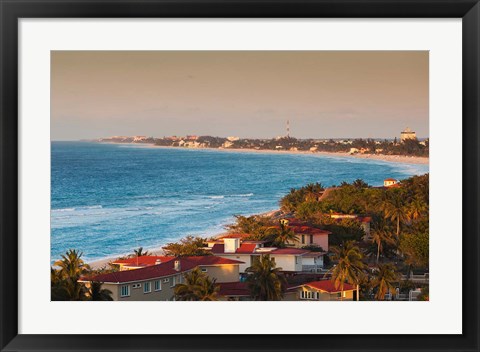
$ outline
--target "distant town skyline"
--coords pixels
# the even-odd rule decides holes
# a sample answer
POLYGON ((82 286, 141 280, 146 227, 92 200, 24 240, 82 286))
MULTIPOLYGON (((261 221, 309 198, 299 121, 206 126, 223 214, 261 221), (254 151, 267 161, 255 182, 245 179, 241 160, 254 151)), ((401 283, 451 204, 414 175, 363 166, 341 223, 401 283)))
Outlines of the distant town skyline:
POLYGON ((271 138, 286 135, 286 122, 290 120, 290 136, 298 138, 400 138, 400 132, 409 127, 421 138, 429 137, 428 128, 428 51, 170 51, 51 51, 51 140, 69 140, 90 139, 119 135, 131 136, 140 135, 159 137, 174 135, 238 136, 242 138, 271 138))

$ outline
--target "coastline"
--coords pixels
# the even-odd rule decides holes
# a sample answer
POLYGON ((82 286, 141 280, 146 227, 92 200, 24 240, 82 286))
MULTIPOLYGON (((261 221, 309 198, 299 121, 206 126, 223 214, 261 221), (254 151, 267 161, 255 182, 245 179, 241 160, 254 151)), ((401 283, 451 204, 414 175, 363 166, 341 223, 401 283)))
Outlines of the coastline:
POLYGON ((127 145, 133 145, 146 148, 162 148, 188 150, 207 150, 223 152, 237 152, 248 153, 271 154, 281 155, 281 154, 322 156, 359 159, 375 160, 379 161, 410 164, 418 164, 429 165, 429 157, 424 157, 400 155, 370 154, 352 154, 345 152, 332 152, 318 151, 314 152, 308 151, 279 150, 259 149, 249 149, 227 148, 203 148, 164 146, 158 146, 154 144, 130 143, 100 142, 94 142, 97 143, 127 145))
MULTIPOLYGON (((328 157, 352 159, 365 159, 377 161, 408 164, 416 164, 429 165, 429 157, 422 157, 395 155, 369 154, 351 154, 344 152, 327 152, 319 151, 315 152, 307 151, 279 150, 258 149, 216 148, 194 148, 167 146, 159 146, 149 143, 127 143, 105 142, 99 142, 93 141, 93 143, 115 144, 120 145, 134 146, 140 148, 159 148, 176 149, 196 151, 200 150, 211 151, 241 153, 269 154, 284 155, 308 155, 321 157, 323 156, 328 157)), ((115 255, 93 260, 87 262, 92 269, 99 269, 106 265, 110 262, 122 256, 123 255, 115 255)), ((143 248, 154 255, 165 255, 162 246, 161 246, 149 248, 143 248)), ((275 209, 259 214, 251 214, 262 216, 274 216, 281 210, 275 209)), ((225 234, 225 231, 211 236, 212 238, 216 238, 225 234)))

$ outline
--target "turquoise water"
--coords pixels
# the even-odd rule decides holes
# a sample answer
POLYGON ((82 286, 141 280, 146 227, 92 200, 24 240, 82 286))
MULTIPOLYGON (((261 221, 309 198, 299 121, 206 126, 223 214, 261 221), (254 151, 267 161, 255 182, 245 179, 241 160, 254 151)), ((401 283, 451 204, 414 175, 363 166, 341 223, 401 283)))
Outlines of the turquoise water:
POLYGON ((428 172, 428 165, 404 164, 361 159, 295 154, 280 154, 233 152, 148 147, 135 145, 107 144, 80 142, 52 142, 51 207, 51 253, 53 261, 70 248, 80 249, 88 261, 132 252, 136 247, 154 248, 188 235, 208 236, 221 232, 226 224, 232 221, 234 214, 250 215, 276 209, 280 198, 293 187, 299 187, 312 182, 319 182, 327 186, 361 178, 372 185, 382 185, 384 178, 391 177, 400 179, 428 172))

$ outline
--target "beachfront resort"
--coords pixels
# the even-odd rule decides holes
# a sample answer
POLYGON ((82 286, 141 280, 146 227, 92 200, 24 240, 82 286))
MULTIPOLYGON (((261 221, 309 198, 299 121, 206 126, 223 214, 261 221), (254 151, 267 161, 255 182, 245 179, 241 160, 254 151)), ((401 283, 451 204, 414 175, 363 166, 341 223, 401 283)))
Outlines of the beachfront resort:
POLYGON ((161 253, 151 253, 139 247, 131 254, 109 260, 102 265, 89 265, 83 261, 81 250, 70 250, 52 265, 51 275, 52 300, 158 301, 348 301, 371 300, 404 301, 428 300, 429 262, 428 192, 429 178, 427 174, 402 180, 386 177, 382 186, 371 186, 361 180, 328 187, 316 183, 292 190, 280 200, 280 209, 266 214, 247 216, 236 215, 236 222, 227 226, 224 233, 208 238, 188 236, 163 246, 161 253))

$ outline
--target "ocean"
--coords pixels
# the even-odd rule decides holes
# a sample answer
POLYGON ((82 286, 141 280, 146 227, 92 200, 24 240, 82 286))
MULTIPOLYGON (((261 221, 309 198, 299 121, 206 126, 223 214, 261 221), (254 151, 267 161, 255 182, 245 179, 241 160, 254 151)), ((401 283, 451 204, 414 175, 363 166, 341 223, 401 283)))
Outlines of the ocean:
POLYGON ((56 261, 67 249, 77 249, 83 252, 83 258, 89 261, 126 254, 141 246, 147 249, 155 248, 188 235, 210 236, 224 231, 224 226, 234 221, 234 214, 247 215, 262 213, 279 208, 279 199, 293 188, 297 188, 313 182, 321 182, 324 186, 338 185, 343 181, 350 182, 360 178, 374 186, 382 185, 384 179, 390 177, 401 179, 428 172, 428 165, 395 163, 374 160, 301 154, 284 154, 236 152, 201 149, 159 148, 140 145, 79 142, 52 142, 51 189, 51 259, 56 261))

